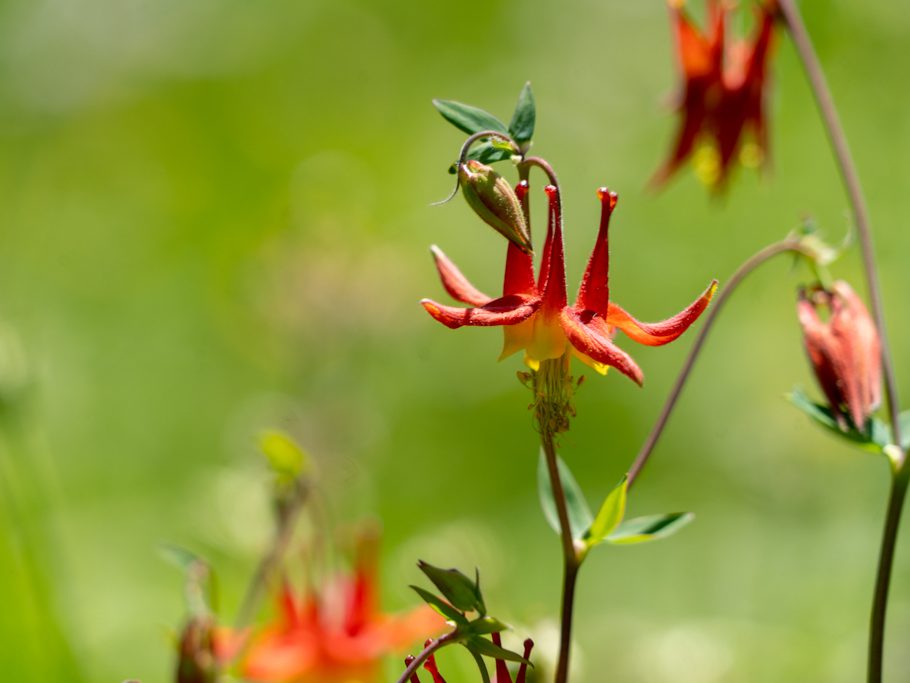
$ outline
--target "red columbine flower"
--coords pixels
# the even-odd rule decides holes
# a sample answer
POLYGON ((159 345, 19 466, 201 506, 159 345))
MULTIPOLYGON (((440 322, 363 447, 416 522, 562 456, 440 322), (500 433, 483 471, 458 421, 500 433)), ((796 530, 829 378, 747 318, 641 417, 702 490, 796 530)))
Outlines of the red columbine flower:
MULTIPOLYGON (((567 305, 566 281, 560 195, 556 187, 550 185, 545 188, 549 199, 548 229, 538 278, 534 279, 532 254, 523 253, 514 243, 509 243, 502 296, 495 300, 476 289, 438 248, 431 249, 443 284, 450 296, 474 308, 455 308, 425 298, 421 303, 433 318, 453 329, 463 326, 505 326, 505 341, 501 359, 523 349, 526 365, 536 370, 542 360, 559 358, 568 350, 603 375, 610 366, 616 368, 639 384, 643 381, 642 372, 633 359, 612 342, 617 327, 638 343, 655 346, 666 344, 680 336, 706 308, 716 288, 716 281, 690 306, 671 318, 658 323, 642 323, 609 299, 608 273, 609 267, 608 229, 610 218, 618 197, 604 187, 597 191, 602 204, 600 230, 574 305, 567 305)), ((527 184, 523 181, 515 190, 523 200, 527 192, 527 184)))
POLYGON ((864 429, 867 419, 879 406, 881 398, 881 350, 877 329, 865 305, 845 281, 836 281, 829 290, 820 287, 800 291, 797 309, 807 351, 817 379, 842 430, 847 431, 849 418, 856 430, 864 429), (817 310, 819 306, 826 308, 827 320, 821 320, 817 310))
POLYGON ((392 616, 380 613, 377 603, 375 553, 371 547, 360 547, 353 574, 338 574, 318 590, 312 589, 299 598, 284 584, 279 596, 279 612, 276 621, 253 638, 242 659, 241 670, 244 679, 270 683, 369 683, 380 680, 382 658, 440 631, 444 626, 443 618, 426 605, 406 615, 392 616))
POLYGON ((724 34, 731 4, 722 0, 708 0, 707 31, 701 32, 682 8, 683 1, 671 1, 670 9, 676 45, 676 54, 682 77, 678 108, 681 113, 681 120, 670 158, 651 180, 655 184, 663 183, 695 152, 698 143, 705 142, 712 146, 705 148, 707 155, 699 159, 696 170, 703 181, 716 187, 722 186, 738 153, 744 164, 755 166, 764 163, 768 150, 768 139, 765 103, 768 63, 771 50, 777 9, 774 0, 763 0, 757 12, 756 26, 752 37, 728 43, 724 34), (748 131, 755 141, 747 147, 742 144, 748 131))

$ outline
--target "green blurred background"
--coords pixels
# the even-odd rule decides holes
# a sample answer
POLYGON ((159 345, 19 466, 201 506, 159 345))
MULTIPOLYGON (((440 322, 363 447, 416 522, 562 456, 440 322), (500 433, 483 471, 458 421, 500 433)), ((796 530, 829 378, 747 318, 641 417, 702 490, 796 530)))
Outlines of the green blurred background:
MULTIPOLYGON (((219 572, 223 614, 229 620, 270 530, 266 477, 254 439, 263 426, 287 428, 319 460, 336 521, 378 517, 384 524, 383 592, 390 610, 414 605, 415 559, 481 569, 490 609, 553 650, 560 568, 558 543, 539 513, 535 490, 536 445, 516 357, 497 365, 499 330, 446 330, 416 305, 423 295, 445 299, 426 247, 438 242, 482 289, 497 289, 504 243, 460 202, 431 208, 452 186, 446 170, 463 139, 429 105, 434 96, 472 102, 507 119, 522 83, 531 79, 539 107, 535 151, 552 161, 563 183, 571 290, 590 251, 599 212, 593 189, 605 183, 622 195, 613 230, 612 292, 618 302, 643 319, 663 318, 690 301, 712 276, 724 281, 743 259, 812 215, 834 241, 848 228, 847 204, 791 45, 781 40, 774 65, 771 174, 739 173, 728 196, 711 199, 688 169, 659 195, 644 186, 668 149, 675 122, 662 103, 675 83, 663 2, 466 0, 457 4, 336 0, 8 0, 0 4, 0 287, 3 505, 0 509, 0 671, 10 681, 169 681, 173 664, 169 632, 184 618, 180 573, 159 559, 159 543, 178 542, 210 558, 219 572)), ((812 387, 795 321, 794 289, 804 275, 784 259, 767 266, 738 293, 718 326, 630 507, 633 514, 692 509, 698 521, 675 538, 652 546, 608 549, 593 556, 580 578, 575 680, 684 683, 805 681, 854 682, 863 676, 867 613, 887 481, 886 462, 857 454, 813 427, 782 398, 795 383, 812 387)), ((910 16, 898 2, 809 2, 806 18, 830 77, 871 203, 900 387, 908 395, 910 204, 910 92, 906 88, 910 16)), ((561 449, 594 502, 618 480, 650 428, 692 336, 659 350, 623 342, 647 373, 644 391, 619 375, 590 377, 577 396, 578 418, 561 449)), ((910 553, 897 555, 887 668, 894 680, 910 669, 910 553)), ((452 682, 473 680, 464 656, 445 657, 452 682)), ((857 254, 852 251, 835 271, 860 285, 857 254)))

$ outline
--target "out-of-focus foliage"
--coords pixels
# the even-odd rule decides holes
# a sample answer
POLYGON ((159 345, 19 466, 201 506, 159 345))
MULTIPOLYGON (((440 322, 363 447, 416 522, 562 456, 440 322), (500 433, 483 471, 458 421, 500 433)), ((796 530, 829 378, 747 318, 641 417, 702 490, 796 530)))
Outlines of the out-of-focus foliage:
MULTIPOLYGON (((563 186, 570 273, 580 273, 598 224, 594 188, 604 184, 621 193, 624 220, 612 234, 611 290, 644 318, 658 319, 677 309, 712 276, 724 280, 747 255, 813 216, 833 242, 846 230, 846 203, 792 47, 782 40, 773 67, 771 175, 736 174, 728 197, 711 199, 688 170, 657 195, 643 189, 669 144, 675 122, 661 103, 675 83, 663 2, 468 1, 458 4, 327 0, 252 2, 233 0, 4 0, 0 12, 0 321, 20 338, 24 366, 0 362, 4 374, 28 367, 29 389, 15 392, 15 419, 0 422, 3 493, 0 509, 0 666, 4 680, 166 681, 173 668, 174 629, 183 614, 180 577, 156 557, 162 540, 192 548, 219 568, 222 613, 234 614, 246 579, 270 535, 269 473, 257 453, 257 434, 269 424, 293 434, 324 474, 328 517, 341 521, 377 514, 386 526, 383 585, 390 610, 416 604, 417 557, 444 566, 480 566, 496 614, 536 640, 535 662, 553 648, 560 568, 558 543, 539 511, 535 490, 537 445, 516 358, 496 365, 499 341, 489 330, 444 330, 415 303, 441 294, 427 246, 437 241, 488 292, 500 285, 505 244, 460 202, 430 208, 452 189, 448 173, 463 138, 432 109, 432 97, 471 102, 506 118, 524 82, 532 81, 537 105, 534 151, 554 163, 563 186)), ((862 676, 866 619, 887 479, 885 460, 857 458, 848 446, 814 428, 782 398, 795 383, 811 386, 792 308, 801 273, 782 260, 767 266, 732 299, 629 506, 632 518, 658 510, 692 510, 698 521, 665 542, 591 555, 581 578, 577 615, 577 683, 614 680, 683 683, 803 681, 853 682, 862 676)), ((907 311, 910 198, 910 95, 900 79, 910 66, 910 17, 899 2, 837 0, 804 6, 868 191, 902 393, 910 396, 910 316, 907 311)), ((603 500, 633 458, 686 351, 685 337, 672 348, 636 351, 648 382, 643 390, 616 377, 590 377, 577 393, 578 417, 559 449, 592 500, 603 500)), ((910 631, 910 555, 900 550, 888 627, 895 636, 910 631)), ((473 662, 439 656, 450 682, 471 680, 473 662)), ((891 647, 888 666, 896 675, 910 668, 910 653, 891 647)), ((857 257, 849 253, 834 274, 859 283, 857 257)))

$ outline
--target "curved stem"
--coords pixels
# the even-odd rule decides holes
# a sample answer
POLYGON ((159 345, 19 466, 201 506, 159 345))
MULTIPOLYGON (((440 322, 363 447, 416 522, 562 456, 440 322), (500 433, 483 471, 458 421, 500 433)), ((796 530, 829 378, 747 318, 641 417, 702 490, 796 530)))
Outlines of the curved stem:
POLYGON ((547 161, 541 157, 535 156, 528 156, 519 165, 519 171, 521 172, 522 167, 526 167, 535 166, 543 170, 552 185, 559 188, 559 183, 555 171, 547 161))
POLYGON ((904 466, 893 474, 882 540, 870 622, 869 653, 867 676, 868 683, 879 683, 882 679, 886 610, 897 535, 910 476, 910 468, 904 466))
MULTIPOLYGON (((777 0, 804 68, 830 141, 848 196, 859 236, 867 287, 881 342, 882 361, 886 393, 894 444, 901 444, 898 397, 891 353, 885 326, 882 299, 876 266, 867 206, 853 159, 826 79, 801 16, 794 0, 777 0)), ((902 452, 898 464, 902 464, 907 455, 902 452)))
POLYGON ((457 170, 464 164, 471 147, 474 143, 484 138, 497 138, 506 142, 511 146, 515 154, 521 154, 520 146, 509 135, 491 130, 477 132, 470 135, 464 142, 461 148, 458 159, 455 166, 456 170, 456 183, 450 195, 446 199, 431 203, 431 207, 445 204, 452 200, 456 195, 460 187, 461 177, 457 170))
POLYGON ((811 258, 811 252, 797 240, 787 239, 768 246, 756 253, 744 262, 732 275, 726 287, 721 289, 709 311, 683 366, 666 400, 659 416, 630 469, 628 476, 628 489, 632 486, 647 462, 663 432, 717 317, 723 309, 726 302, 746 277, 762 264, 782 253, 799 253, 811 258))
POLYGON ((398 679, 397 683, 408 683, 409 678, 413 675, 426 660, 438 650, 445 646, 455 642, 455 630, 431 641, 416 657, 407 667, 403 673, 398 679))

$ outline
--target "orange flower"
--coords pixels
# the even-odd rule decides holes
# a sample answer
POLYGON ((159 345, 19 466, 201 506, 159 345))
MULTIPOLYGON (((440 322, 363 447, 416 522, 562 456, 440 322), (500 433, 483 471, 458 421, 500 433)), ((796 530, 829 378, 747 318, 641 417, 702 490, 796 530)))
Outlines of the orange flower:
POLYGON ((279 612, 276 621, 253 638, 241 662, 241 671, 244 678, 254 681, 273 683, 370 683, 380 680, 382 658, 439 632, 445 627, 444 620, 428 606, 423 606, 405 615, 395 616, 382 614, 378 609, 375 553, 372 548, 361 546, 352 574, 339 574, 318 590, 312 589, 298 599, 286 583, 279 594, 279 612))
POLYGON ((689 157, 695 155, 697 172, 703 181, 718 188, 722 187, 737 156, 745 165, 756 166, 763 164, 768 154, 768 138, 765 104, 768 78, 767 65, 771 50, 777 9, 774 0, 764 0, 757 11, 756 27, 751 38, 727 43, 725 33, 731 3, 720 0, 708 0, 707 31, 701 32, 680 5, 684 2, 671 2, 670 9, 676 45, 676 56, 682 78, 678 107, 681 119, 673 148, 667 161, 655 174, 652 183, 658 185, 668 180, 689 157), (749 146, 742 143, 747 132, 755 139, 749 146), (704 148, 696 149, 701 142, 709 143, 704 148))
POLYGON ((805 346, 818 382, 841 429, 847 431, 849 418, 856 429, 862 431, 868 418, 881 403, 881 350, 877 329, 865 305, 845 281, 835 281, 830 290, 819 288, 800 291, 797 309, 803 332, 805 346), (827 321, 821 320, 817 310, 818 305, 827 309, 827 321))
MULTIPOLYGON (((608 226, 618 196, 604 188, 598 190, 602 211, 599 233, 574 305, 567 305, 561 202, 558 189, 551 185, 546 187, 549 203, 548 228, 539 275, 535 283, 532 255, 523 252, 512 242, 508 246, 503 295, 495 300, 476 289, 437 247, 432 250, 443 285, 449 294, 457 300, 475 306, 471 308, 450 307, 425 298, 421 303, 433 318, 453 329, 465 326, 505 326, 505 341, 501 359, 523 349, 527 366, 536 370, 542 360, 559 358, 568 350, 603 375, 610 366, 616 368, 639 384, 643 383, 643 373, 633 359, 612 342, 616 329, 620 329, 638 343, 655 346, 666 344, 680 336, 706 308, 716 288, 716 281, 690 306, 671 318, 658 323, 642 323, 609 299, 608 273, 609 267, 608 226)), ((523 200, 529 188, 524 181, 515 190, 523 200)))

